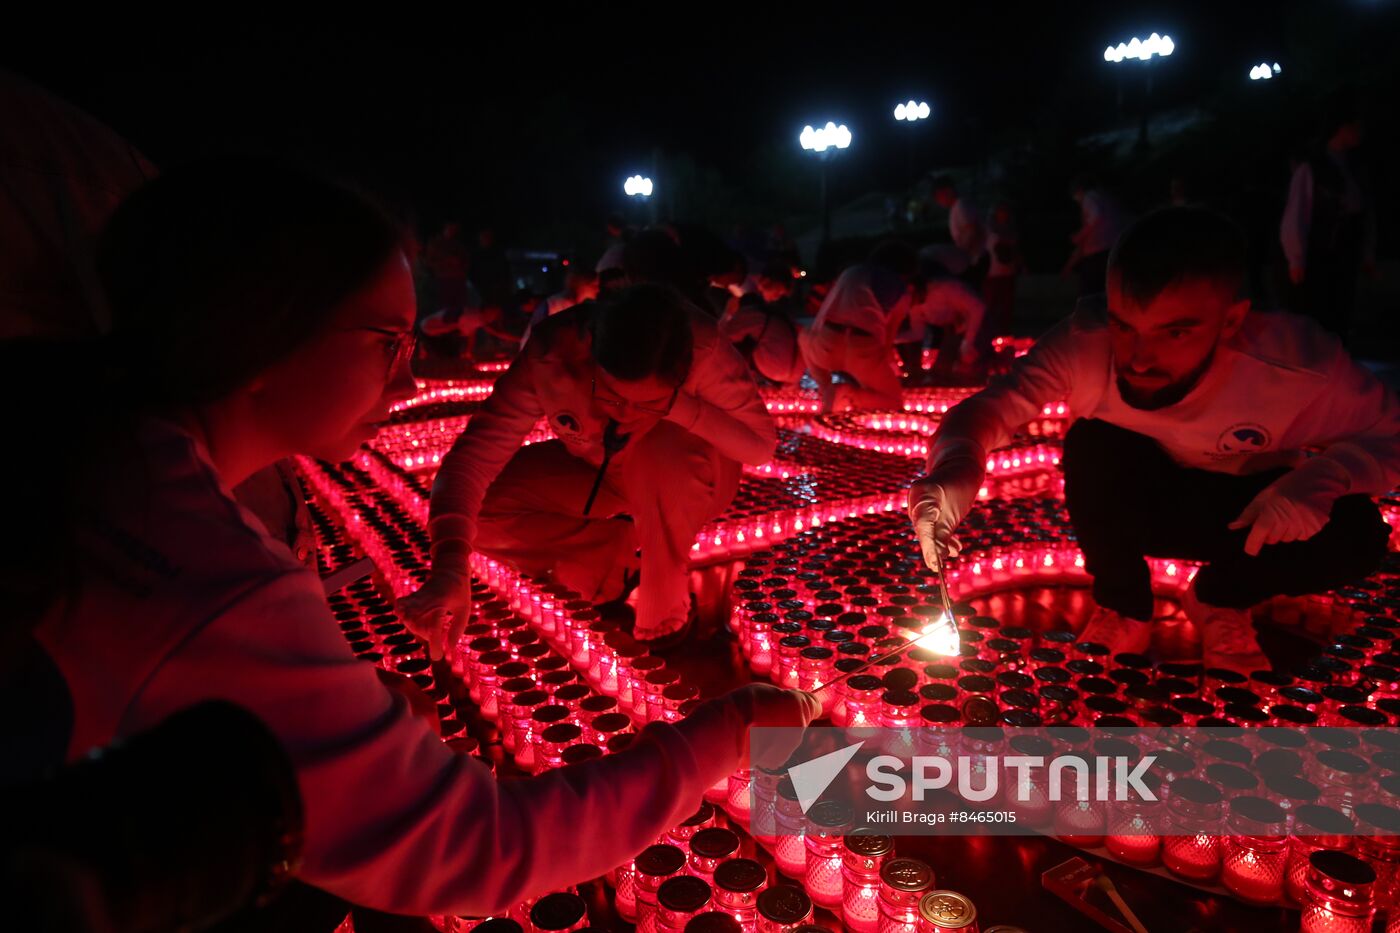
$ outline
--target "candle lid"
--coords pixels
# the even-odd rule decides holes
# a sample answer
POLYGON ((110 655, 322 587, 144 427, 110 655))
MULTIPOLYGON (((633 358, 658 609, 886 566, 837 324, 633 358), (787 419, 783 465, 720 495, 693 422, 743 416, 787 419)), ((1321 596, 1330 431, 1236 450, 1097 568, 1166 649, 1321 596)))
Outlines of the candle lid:
POLYGON ((542 724, 546 723, 561 724, 563 720, 567 719, 571 712, 566 706, 554 704, 539 707, 530 715, 533 722, 542 724))
POLYGON ((882 867, 880 873, 881 881, 893 890, 909 893, 916 893, 928 889, 934 882, 934 871, 928 864, 920 860, 909 858, 898 858, 886 862, 882 867))
POLYGON ((845 848, 849 851, 859 856, 872 859, 886 857, 894 852, 894 838, 888 835, 865 832, 858 832, 846 836, 844 840, 845 848))
POLYGON ((1264 798, 1249 796, 1233 798, 1229 804, 1230 819, 1233 827, 1242 830, 1247 834, 1265 834, 1286 822, 1286 812, 1277 804, 1264 798))
POLYGON ((666 844, 656 844, 649 847, 637 856, 634 863, 637 871, 642 874, 658 877, 673 875, 686 865, 686 854, 678 847, 666 844))
POLYGON ((851 677, 846 681, 847 692, 869 692, 883 689, 883 679, 870 674, 859 674, 851 677))
POLYGON ((582 898, 575 894, 560 892, 546 895, 538 900, 530 910, 530 921, 535 930, 543 931, 556 930, 567 930, 575 925, 586 916, 586 905, 582 898))
POLYGON ((1315 757, 1318 763, 1332 770, 1351 775, 1363 774, 1370 770, 1370 764, 1358 756, 1347 752, 1334 749, 1317 753, 1315 757))
MULTIPOLYGON (((579 702, 582 709, 582 704, 592 697, 592 690, 588 685, 579 683, 567 683, 555 692, 555 699, 564 702, 579 702)), ((612 700, 615 707, 616 702, 614 698, 608 696, 606 699, 612 700)), ((613 706, 608 706, 604 708, 609 710, 613 706)))
POLYGON ((718 827, 711 827, 697 831, 690 841, 690 850, 697 858, 722 859, 734 855, 739 849, 740 841, 736 833, 729 829, 718 827))
POLYGON ((845 826, 849 826, 854 820, 854 811, 849 805, 836 801, 822 801, 812 806, 807 813, 807 818, 811 823, 825 831, 835 830, 845 826))
POLYGON ((1376 882, 1376 875, 1372 866, 1362 859, 1340 851, 1321 849, 1309 854, 1309 868, 1307 880, 1310 885, 1330 894, 1334 894, 1346 900, 1369 902, 1371 897, 1370 886, 1376 882))
POLYGON ((1355 830, 1353 822, 1341 811, 1331 807, 1314 804, 1303 804, 1293 810, 1295 835, 1351 835, 1355 830))
POLYGON ((603 750, 596 745, 587 743, 580 743, 569 746, 562 751, 561 756, 564 765, 571 765, 603 757, 603 750))
POLYGON ((901 667, 886 672, 882 677, 882 682, 886 689, 890 691, 908 692, 913 691, 918 684, 918 676, 915 671, 901 667))
POLYGON ((677 913, 695 913, 710 903, 712 892, 711 886, 700 878, 690 875, 681 875, 667 879, 657 889, 657 902, 659 907, 677 913))
POLYGON ((969 726, 989 726, 997 722, 1000 714, 996 703, 988 697, 982 696, 972 696, 963 702, 961 712, 964 723, 969 726))
POLYGON ((1207 766, 1205 770, 1208 778, 1224 790, 1231 791, 1246 791, 1254 789, 1258 783, 1258 778, 1249 771, 1239 766, 1231 764, 1216 763, 1207 766))
POLYGON ((615 712, 598 714, 590 723, 590 727, 595 731, 602 734, 618 732, 628 728, 632 725, 632 720, 625 713, 615 712))
POLYGON ((974 924, 977 910, 969 898, 959 893, 947 889, 926 893, 919 903, 919 912, 923 920, 941 930, 963 929, 974 924))
POLYGON ((535 689, 527 689, 515 695, 512 700, 512 705, 520 707, 529 707, 538 706, 547 702, 550 698, 548 694, 541 690, 535 689))
POLYGON ((706 911, 697 914, 687 922, 683 933, 743 933, 742 924, 735 918, 729 914, 717 911, 706 911))
POLYGON ((558 722, 546 727, 541 733, 541 738, 545 743, 560 744, 574 741, 582 737, 582 728, 574 723, 558 722))
POLYGON ((1279 720, 1304 726, 1315 724, 1318 718, 1316 714, 1306 708, 1289 704, 1276 704, 1269 708, 1270 715, 1279 720))
POLYGON ((767 882, 767 870, 759 862, 746 858, 730 858, 720 863, 715 869, 714 880, 716 886, 730 892, 741 893, 756 891, 767 882))
POLYGON ((802 888, 792 884, 780 884, 763 891, 757 898, 757 910, 769 922, 787 926, 795 924, 809 916, 812 910, 812 900, 802 888))

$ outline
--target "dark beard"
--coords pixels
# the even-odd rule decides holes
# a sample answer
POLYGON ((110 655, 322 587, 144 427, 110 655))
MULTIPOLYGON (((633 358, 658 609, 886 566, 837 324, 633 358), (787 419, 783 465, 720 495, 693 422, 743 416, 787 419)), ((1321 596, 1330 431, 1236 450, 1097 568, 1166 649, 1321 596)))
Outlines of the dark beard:
POLYGON ((1118 390, 1123 401, 1132 408, 1145 411, 1153 411, 1172 406, 1184 399, 1198 384, 1213 362, 1214 349, 1211 354, 1191 373, 1181 380, 1158 389, 1145 392, 1126 383, 1120 373, 1117 377, 1118 390))

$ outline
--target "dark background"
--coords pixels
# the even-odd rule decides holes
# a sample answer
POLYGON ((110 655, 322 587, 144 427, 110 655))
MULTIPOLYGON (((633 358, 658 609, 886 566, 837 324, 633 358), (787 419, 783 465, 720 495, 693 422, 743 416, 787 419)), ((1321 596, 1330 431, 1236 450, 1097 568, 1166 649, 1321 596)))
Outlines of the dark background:
MULTIPOLYGON (((9 31, 0 40, 0 61, 96 114, 161 165, 230 146, 290 153, 362 182, 427 231, 447 218, 497 226, 507 245, 588 247, 606 211, 630 208, 620 186, 631 172, 656 173, 660 214, 706 223, 725 233, 738 221, 765 225, 784 218, 797 233, 816 222, 816 166, 796 143, 803 123, 846 122, 856 137, 831 178, 836 205, 873 192, 899 194, 917 174, 945 166, 995 165, 990 184, 1027 212, 1052 215, 1057 251, 1076 218, 1065 187, 1074 170, 1102 168, 1135 208, 1165 199, 1169 176, 1184 173, 1202 197, 1228 204, 1252 185, 1281 201, 1289 147, 1312 133, 1320 100, 1339 86, 1355 85, 1368 112, 1372 163, 1383 167, 1396 161, 1396 4, 1387 0, 1231 0, 1211 3, 756 4, 746 8, 699 4, 472 4, 448 13, 393 6, 361 21, 334 15, 312 25, 287 25, 266 11, 180 21, 113 21, 9 31), (1185 114, 1184 130, 1160 135, 1149 152, 1126 155, 1085 138, 1096 131, 1136 127, 1144 90, 1142 63, 1106 64, 1103 47, 1156 30, 1174 37, 1176 54, 1153 63, 1152 109, 1160 117, 1185 114), (913 127, 892 120, 893 104, 912 97, 932 104, 933 118, 913 127), (1250 65, 1279 60, 1285 73, 1267 85, 1246 79, 1250 65)), ((1380 196, 1391 205, 1397 188, 1381 173, 1380 196)), ((1042 267, 1063 261, 1046 247, 1042 267)))

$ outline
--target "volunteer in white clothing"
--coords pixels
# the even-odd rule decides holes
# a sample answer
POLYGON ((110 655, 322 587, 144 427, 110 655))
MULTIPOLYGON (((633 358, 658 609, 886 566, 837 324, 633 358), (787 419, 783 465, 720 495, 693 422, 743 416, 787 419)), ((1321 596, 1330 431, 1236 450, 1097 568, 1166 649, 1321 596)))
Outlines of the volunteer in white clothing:
POLYGON ((742 465, 767 463, 776 447, 776 429, 745 363, 709 316, 663 285, 636 285, 607 301, 576 306, 544 321, 443 460, 434 484, 431 508, 433 574, 424 588, 400 603, 408 621, 440 651, 447 614, 446 647, 452 648, 470 610, 467 559, 474 549, 511 562, 524 572, 553 578, 594 602, 610 602, 624 595, 628 577, 640 569, 634 635, 659 649, 659 639, 680 640, 691 618, 687 566, 699 527, 726 509, 737 489, 742 465), (543 418, 556 439, 524 447, 520 444, 543 418))
POLYGON ((988 452, 1002 445, 1046 403, 1066 400, 1074 420, 1063 449, 1067 507, 1101 608, 1081 637, 1120 651, 1143 651, 1150 644, 1153 602, 1146 556, 1198 560, 1204 563, 1185 596, 1185 610, 1201 630, 1207 665, 1249 671, 1269 665, 1254 635, 1248 608, 1272 596, 1316 593, 1363 578, 1380 564, 1390 532, 1369 496, 1390 490, 1400 479, 1400 401, 1366 369, 1350 359, 1338 341, 1308 320, 1290 314, 1256 312, 1238 295, 1246 277, 1244 238, 1225 217, 1198 208, 1169 208, 1143 218, 1121 237, 1109 263, 1106 315, 1079 311, 1046 336, 1002 378, 948 412, 931 446, 929 474, 911 491, 911 516, 927 558, 935 547, 957 548, 951 533, 975 502, 988 452))
POLYGON ((918 273, 918 257, 908 245, 893 241, 877 246, 868 261, 843 270, 826 295, 811 328, 798 334, 808 371, 819 387, 822 412, 849 408, 900 409, 902 405, 901 382, 895 362, 894 342, 915 298, 915 283, 918 273), (832 381, 835 373, 843 374, 847 380, 839 386, 832 381))

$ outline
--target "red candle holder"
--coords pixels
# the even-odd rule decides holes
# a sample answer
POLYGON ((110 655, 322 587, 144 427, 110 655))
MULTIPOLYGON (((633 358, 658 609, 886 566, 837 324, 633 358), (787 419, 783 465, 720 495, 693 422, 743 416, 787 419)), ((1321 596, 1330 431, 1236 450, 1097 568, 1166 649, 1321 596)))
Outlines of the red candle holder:
POLYGON ((880 872, 881 883, 879 891, 880 913, 877 933, 916 933, 920 921, 919 904, 924 894, 934 887, 935 878, 933 869, 923 861, 907 858, 896 858, 885 861, 880 872))
POLYGON ((686 875, 680 875, 666 880, 659 886, 657 894, 656 930, 660 933, 683 933, 687 923, 710 906, 712 899, 712 890, 709 884, 697 877, 686 875))
POLYGON ((1364 861, 1338 851, 1319 850, 1309 856, 1300 927, 1301 933, 1370 933, 1375 913, 1373 892, 1377 874, 1364 861))
POLYGON ((1288 856, 1288 838, 1286 828, 1286 815, 1278 805, 1259 797, 1235 797, 1230 802, 1227 823, 1230 834, 1224 839, 1221 879, 1223 884, 1239 898, 1253 904, 1268 905, 1280 902, 1283 898, 1285 874, 1288 856))
POLYGON ((880 870, 894 855, 894 842, 891 836, 871 834, 846 835, 843 843, 842 868, 842 892, 841 915, 846 927, 859 933, 877 933, 880 916, 880 870))
POLYGON ((1167 824, 1170 831, 1164 835, 1161 857, 1164 867, 1173 874, 1191 881, 1206 883, 1214 882, 1219 875, 1221 866, 1222 793, 1215 785, 1195 778, 1179 778, 1170 784, 1170 793, 1167 799, 1167 824))
POLYGON ((745 858, 731 858, 719 864, 714 870, 714 907, 734 918, 746 933, 754 933, 757 922, 757 899, 767 886, 768 880, 767 870, 758 862, 745 858))

